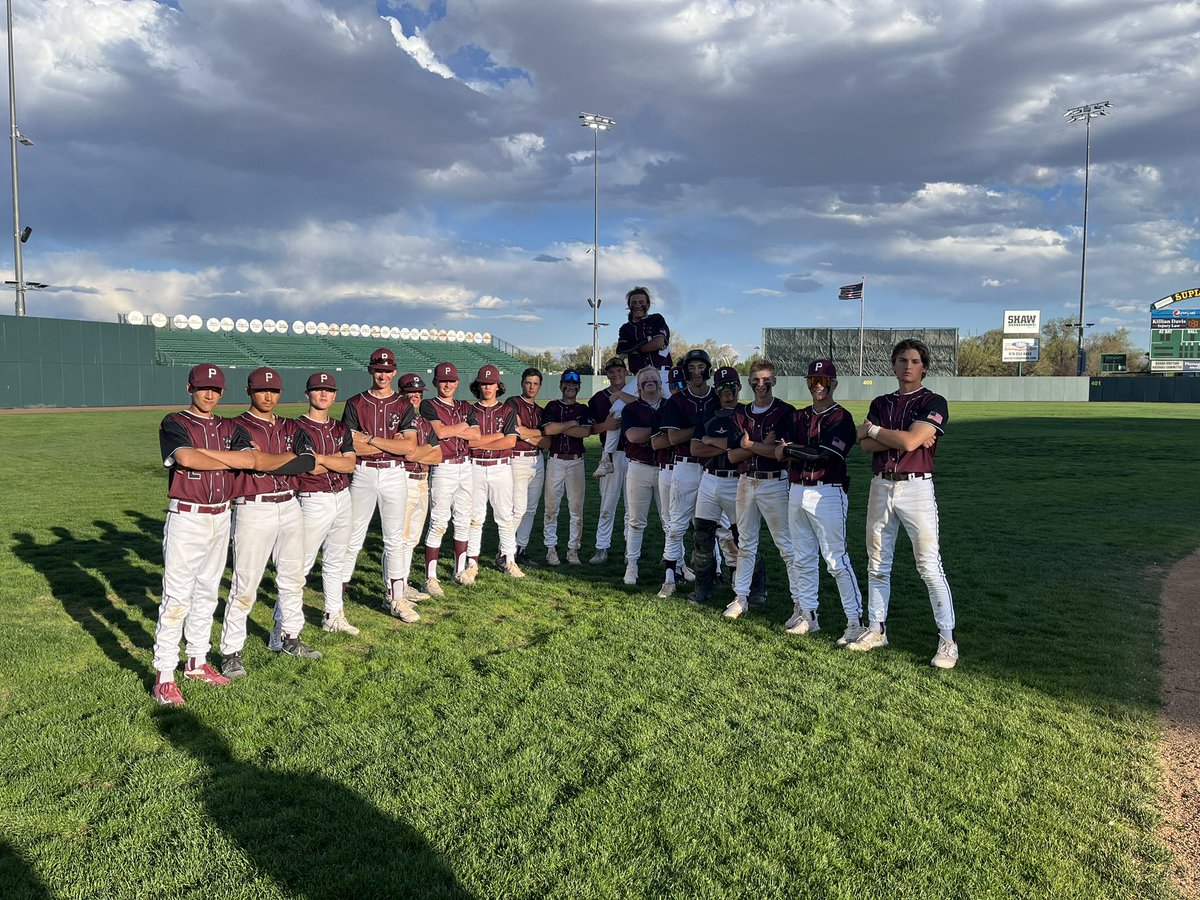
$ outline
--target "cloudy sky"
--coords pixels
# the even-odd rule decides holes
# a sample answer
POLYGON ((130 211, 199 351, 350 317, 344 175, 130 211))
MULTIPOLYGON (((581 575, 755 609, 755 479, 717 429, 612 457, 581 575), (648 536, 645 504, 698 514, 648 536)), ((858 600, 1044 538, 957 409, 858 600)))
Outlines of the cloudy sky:
POLYGON ((648 284, 672 327, 689 339, 718 338, 749 354, 765 325, 858 325, 858 304, 835 302, 838 287, 866 275, 869 326, 958 326, 966 335, 999 326, 1004 308, 1038 308, 1049 318, 1078 310, 1085 129, 1061 118, 1067 107, 1111 99, 1114 113, 1093 123, 1087 318, 1102 327, 1129 326, 1144 344, 1151 300, 1199 284, 1200 3, 1111 0, 364 0, 14 0, 19 128, 37 143, 21 150, 22 215, 35 232, 25 250, 25 277, 52 286, 28 297, 29 314, 110 320, 126 309, 485 330, 532 350, 590 343, 594 136, 577 122, 581 110, 613 116, 617 129, 600 135, 600 292, 608 342, 624 318, 623 295, 633 284, 648 284))

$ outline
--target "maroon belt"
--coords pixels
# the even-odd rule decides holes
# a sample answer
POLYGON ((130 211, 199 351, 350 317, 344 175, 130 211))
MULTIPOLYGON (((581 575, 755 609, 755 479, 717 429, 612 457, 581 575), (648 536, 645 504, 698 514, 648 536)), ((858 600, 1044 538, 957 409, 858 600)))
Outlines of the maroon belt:
POLYGON ((520 457, 525 458, 536 457, 540 455, 540 451, 536 450, 515 450, 511 453, 515 457, 520 457))
POLYGON ((238 502, 272 503, 277 504, 287 502, 295 498, 295 493, 290 491, 282 493, 257 495, 239 498, 238 502))
POLYGON ((509 464, 509 460, 507 457, 503 458, 478 458, 472 457, 471 461, 473 465, 482 466, 493 466, 503 464, 509 464))
POLYGON ((197 513, 214 515, 226 512, 229 508, 229 502, 218 505, 206 506, 187 503, 177 501, 175 511, 185 513, 197 513))
POLYGON ((786 473, 782 471, 754 471, 743 473, 748 477, 758 480, 764 480, 777 479, 786 477, 786 473))
POLYGON ((440 465, 459 464, 466 462, 466 457, 458 457, 456 458, 444 459, 439 463, 440 465))
POLYGON ((573 454, 550 454, 552 458, 568 461, 576 460, 584 458, 584 454, 580 453, 573 454))
POLYGON ((427 479, 428 476, 427 473, 421 472, 420 473, 414 472, 408 472, 408 478, 414 480, 422 481, 427 479))
POLYGON ((931 479, 934 473, 927 473, 923 472, 919 473, 883 472, 885 473, 880 473, 879 477, 885 480, 896 482, 931 479))
POLYGON ((382 469, 391 468, 402 464, 401 460, 390 460, 359 460, 356 464, 371 468, 382 469))

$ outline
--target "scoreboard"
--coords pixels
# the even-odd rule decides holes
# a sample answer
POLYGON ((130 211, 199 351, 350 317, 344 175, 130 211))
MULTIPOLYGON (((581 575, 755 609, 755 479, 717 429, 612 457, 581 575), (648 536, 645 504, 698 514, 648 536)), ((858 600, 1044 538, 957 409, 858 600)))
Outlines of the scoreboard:
POLYGON ((1200 309, 1156 309, 1151 312, 1150 360, 1152 372, 1200 372, 1200 309))

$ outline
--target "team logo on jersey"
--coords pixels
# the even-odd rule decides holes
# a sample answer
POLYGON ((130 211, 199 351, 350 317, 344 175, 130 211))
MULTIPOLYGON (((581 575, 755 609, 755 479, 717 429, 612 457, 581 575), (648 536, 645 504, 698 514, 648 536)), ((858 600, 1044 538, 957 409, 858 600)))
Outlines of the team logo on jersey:
POLYGON ((398 430, 401 421, 401 417, 399 413, 392 413, 389 420, 389 428, 394 432, 398 430))

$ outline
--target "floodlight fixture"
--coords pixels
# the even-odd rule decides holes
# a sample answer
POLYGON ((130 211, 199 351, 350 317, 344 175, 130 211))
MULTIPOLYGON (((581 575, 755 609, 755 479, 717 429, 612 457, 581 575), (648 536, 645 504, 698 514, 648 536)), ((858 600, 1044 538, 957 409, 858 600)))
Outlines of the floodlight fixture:
POLYGON ((22 244, 27 243, 33 229, 29 226, 25 226, 22 230, 20 234, 19 239, 22 244))
POLYGON ((590 113, 580 113, 579 117, 581 125, 597 131, 601 131, 608 130, 615 126, 616 120, 610 117, 602 115, 590 113))

